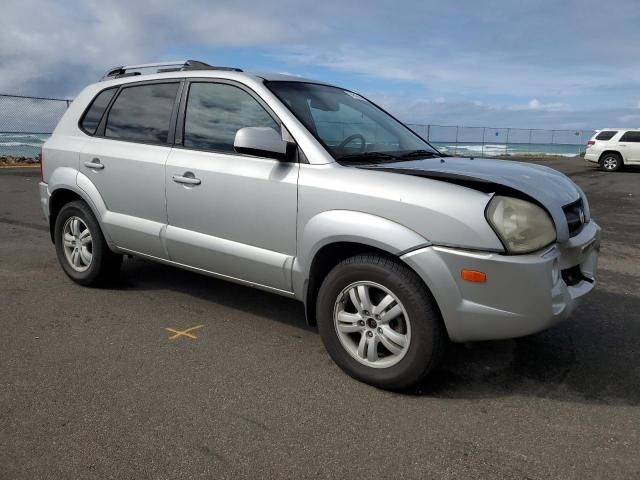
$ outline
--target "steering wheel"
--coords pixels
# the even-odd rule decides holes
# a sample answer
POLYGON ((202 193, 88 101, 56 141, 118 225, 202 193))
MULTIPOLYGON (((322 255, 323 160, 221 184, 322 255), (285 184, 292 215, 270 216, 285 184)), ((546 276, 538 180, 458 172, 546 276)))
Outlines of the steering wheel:
POLYGON ((348 144, 357 139, 361 140, 360 141, 360 151, 363 153, 366 147, 366 141, 363 135, 357 133, 349 136, 342 141, 337 147, 337 149, 341 150, 345 148, 348 144))

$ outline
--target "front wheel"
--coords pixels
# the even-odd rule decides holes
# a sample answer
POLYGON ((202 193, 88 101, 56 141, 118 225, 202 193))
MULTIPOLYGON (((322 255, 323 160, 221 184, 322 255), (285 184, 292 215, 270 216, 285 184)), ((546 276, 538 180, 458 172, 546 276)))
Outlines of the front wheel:
POLYGON ((356 379, 381 388, 392 389, 406 388, 422 381, 440 361, 446 341, 442 321, 435 302, 418 276, 406 266, 394 260, 378 255, 358 255, 345 260, 332 269, 325 279, 319 291, 316 308, 319 330, 328 353, 340 368, 356 379))
POLYGON ((96 218, 86 203, 78 200, 64 205, 56 218, 54 236, 57 256, 64 271, 74 282, 85 286, 96 285, 112 280, 117 276, 122 262, 122 256, 114 253, 108 247, 96 218))

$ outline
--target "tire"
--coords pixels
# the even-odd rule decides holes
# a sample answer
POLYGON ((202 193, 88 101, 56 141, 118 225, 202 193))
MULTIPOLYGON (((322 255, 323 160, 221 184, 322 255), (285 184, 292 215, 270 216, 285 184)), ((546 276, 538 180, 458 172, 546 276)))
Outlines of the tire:
POLYGON ((325 278, 319 290, 316 307, 316 316, 320 333, 326 349, 336 364, 353 378, 377 387, 392 390, 405 389, 421 382, 439 363, 445 350, 446 338, 444 326, 438 309, 428 289, 414 272, 404 265, 394 260, 378 254, 354 256, 343 261, 333 268, 325 278), (393 298, 389 304, 388 295, 393 298))
POLYGON ((600 169, 603 171, 611 172, 620 170, 623 165, 623 160, 619 153, 605 153, 601 158, 599 163, 600 165, 600 169))
POLYGON ((86 203, 81 201, 74 201, 63 206, 56 219, 55 225, 54 236, 57 257, 65 273, 75 282, 84 286, 94 286, 108 283, 117 277, 122 261, 122 256, 114 253, 109 249, 96 218, 86 203))

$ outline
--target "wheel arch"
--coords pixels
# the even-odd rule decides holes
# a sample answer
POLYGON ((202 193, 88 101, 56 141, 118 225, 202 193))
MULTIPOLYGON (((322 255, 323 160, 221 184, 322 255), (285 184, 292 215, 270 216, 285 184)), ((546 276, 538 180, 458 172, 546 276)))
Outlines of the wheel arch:
POLYGON ((299 254, 294 263, 294 289, 296 296, 304 302, 307 322, 310 326, 315 325, 315 303, 321 283, 331 269, 341 261, 356 254, 371 253, 387 256, 406 265, 399 257, 410 251, 430 245, 429 241, 412 230, 388 219, 361 212, 337 210, 323 212, 312 218, 305 226, 300 237, 299 254))
POLYGON ((106 206, 94 184, 84 175, 73 169, 64 167, 54 171, 49 180, 49 191, 51 192, 49 200, 49 226, 51 239, 55 244, 54 233, 56 219, 63 206, 73 201, 80 200, 86 203, 94 215, 109 246, 112 246, 112 242, 107 232, 102 224, 102 217, 106 210, 106 206))
POLYGON ((618 155, 621 159, 621 160, 624 165, 625 160, 624 156, 621 151, 616 150, 612 149, 609 149, 602 152, 598 160, 599 164, 605 156, 605 155, 610 154, 614 154, 618 155))
POLYGON ((65 205, 74 201, 80 200, 84 201, 81 195, 72 189, 60 187, 52 192, 49 201, 49 226, 50 236, 52 243, 55 243, 54 233, 56 221, 59 213, 64 206, 65 205))

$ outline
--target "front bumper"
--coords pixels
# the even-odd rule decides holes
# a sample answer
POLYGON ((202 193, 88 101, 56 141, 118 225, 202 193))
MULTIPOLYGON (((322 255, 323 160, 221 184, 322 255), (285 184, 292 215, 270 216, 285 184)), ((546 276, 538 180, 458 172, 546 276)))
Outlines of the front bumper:
POLYGON ((594 288, 601 229, 595 222, 591 221, 585 226, 580 234, 561 244, 557 244, 540 252, 524 255, 503 255, 492 253, 482 253, 435 246, 427 247, 404 255, 402 259, 422 277, 436 299, 451 340, 459 342, 489 340, 519 337, 541 331, 569 317, 584 296, 594 288), (464 269, 475 270, 486 273, 486 283, 473 283, 462 280, 460 272, 464 269))

